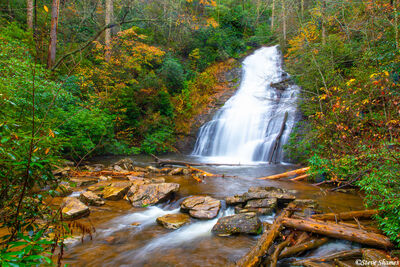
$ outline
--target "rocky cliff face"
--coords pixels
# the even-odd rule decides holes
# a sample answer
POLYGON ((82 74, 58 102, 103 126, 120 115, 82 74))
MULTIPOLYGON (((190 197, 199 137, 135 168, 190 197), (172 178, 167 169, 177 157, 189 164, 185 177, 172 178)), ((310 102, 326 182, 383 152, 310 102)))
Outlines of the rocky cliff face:
POLYGON ((233 59, 230 59, 230 64, 236 66, 226 71, 218 77, 218 84, 219 90, 215 92, 213 96, 209 98, 209 102, 205 109, 203 109, 201 113, 198 114, 193 117, 193 122, 191 126, 189 134, 179 137, 175 147, 182 153, 187 154, 191 153, 194 147, 196 140, 198 131, 201 126, 208 121, 211 120, 217 110, 221 108, 229 98, 233 96, 237 89, 239 88, 241 75, 242 73, 240 61, 237 61, 233 59))

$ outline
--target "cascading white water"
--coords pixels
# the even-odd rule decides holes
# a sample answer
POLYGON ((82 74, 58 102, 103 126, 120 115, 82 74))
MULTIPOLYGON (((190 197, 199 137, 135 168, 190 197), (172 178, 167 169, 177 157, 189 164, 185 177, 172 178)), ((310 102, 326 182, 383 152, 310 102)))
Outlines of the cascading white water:
POLYGON ((213 119, 201 127, 192 155, 199 156, 217 157, 224 161, 246 163, 244 162, 265 161, 281 162, 283 158, 282 147, 287 141, 296 120, 296 105, 299 87, 295 85, 290 85, 283 91, 278 90, 271 86, 271 83, 277 83, 288 78, 287 73, 282 70, 282 57, 278 47, 264 47, 259 49, 245 59, 243 63, 243 75, 240 87, 234 96, 229 99, 221 109, 217 111, 213 119), (285 118, 285 113, 288 114, 284 130, 275 150, 275 141, 278 136, 285 118))

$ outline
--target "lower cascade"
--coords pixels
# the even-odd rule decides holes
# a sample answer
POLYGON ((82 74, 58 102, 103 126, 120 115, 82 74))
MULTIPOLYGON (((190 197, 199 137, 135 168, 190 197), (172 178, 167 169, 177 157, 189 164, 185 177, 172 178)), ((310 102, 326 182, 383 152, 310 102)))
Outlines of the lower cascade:
POLYGON ((214 116, 212 120, 203 125, 200 129, 193 153, 194 156, 225 158, 232 162, 280 162, 284 161, 283 145, 287 143, 291 131, 296 121, 299 87, 289 82, 288 75, 282 68, 282 56, 277 46, 260 48, 243 61, 243 76, 239 90, 225 104, 214 116))

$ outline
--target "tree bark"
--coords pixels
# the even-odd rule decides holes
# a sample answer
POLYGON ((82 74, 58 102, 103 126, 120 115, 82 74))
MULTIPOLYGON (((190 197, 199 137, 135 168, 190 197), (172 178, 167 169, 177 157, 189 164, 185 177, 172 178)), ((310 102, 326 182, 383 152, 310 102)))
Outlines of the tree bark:
POLYGON ((326 237, 318 239, 313 239, 309 241, 290 247, 283 250, 279 256, 279 259, 291 257, 303 252, 316 248, 328 242, 330 240, 326 237))
MULTIPOLYGON (((111 43, 112 33, 111 28, 109 28, 105 30, 105 60, 108 62, 110 60, 111 52, 111 43)), ((113 17, 113 0, 106 0, 105 19, 105 25, 110 25, 108 24, 112 23, 113 17)))
POLYGON ((304 220, 298 219, 285 218, 282 220, 282 224, 287 227, 319 234, 339 239, 342 239, 367 245, 376 247, 387 248, 393 247, 393 245, 388 237, 379 234, 373 233, 368 232, 363 230, 344 226, 332 223, 316 221, 311 219, 304 220))
POLYGON ((48 51, 47 64, 47 69, 51 69, 55 62, 56 56, 57 35, 58 22, 59 10, 59 0, 53 0, 51 14, 51 22, 50 39, 48 51))
POLYGON ((262 258, 266 253, 268 249, 269 249, 280 232, 282 225, 281 221, 285 218, 290 216, 296 208, 296 204, 290 203, 281 213, 275 220, 273 224, 270 228, 268 232, 263 233, 263 234, 260 238, 255 246, 243 257, 236 263, 236 266, 247 267, 258 266, 262 258))
POLYGON ((33 29, 33 9, 34 3, 33 5, 33 0, 27 0, 27 25, 28 29, 33 29))
MULTIPOLYGON (((302 260, 293 262, 292 264, 297 266, 298 265, 309 266, 305 263, 312 262, 320 264, 320 262, 327 262, 332 261, 336 259, 350 259, 362 257, 362 249, 355 249, 353 250, 349 250, 338 252, 324 256, 320 257, 313 258, 309 258, 302 260)), ((320 265, 316 265, 314 266, 318 266, 320 265)))
POLYGON ((360 219, 369 219, 374 215, 378 214, 378 210, 365 210, 361 211, 354 211, 338 213, 331 213, 312 215, 311 217, 312 219, 321 220, 332 220, 336 221, 341 220, 351 220, 355 218, 360 219))
POLYGON ((275 0, 272 0, 272 7, 271 22, 271 32, 273 32, 274 27, 275 11, 275 0))
POLYGON ((271 257, 270 266, 271 267, 276 267, 279 255, 283 249, 289 245, 292 242, 294 233, 293 231, 287 238, 287 239, 278 245, 275 250, 271 257))
POLYGON ((270 176, 262 177, 256 179, 270 180, 273 180, 283 178, 285 178, 296 175, 302 175, 310 169, 310 167, 306 167, 304 168, 298 169, 291 171, 283 173, 270 176))

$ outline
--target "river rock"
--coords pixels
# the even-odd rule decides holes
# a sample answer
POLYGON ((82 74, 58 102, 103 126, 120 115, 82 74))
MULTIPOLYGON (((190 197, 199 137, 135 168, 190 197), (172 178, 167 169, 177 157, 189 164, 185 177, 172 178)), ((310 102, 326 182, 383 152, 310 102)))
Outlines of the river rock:
POLYGON ((95 164, 91 165, 85 165, 84 168, 85 169, 91 172, 99 172, 103 170, 104 170, 105 166, 102 164, 95 164))
POLYGON ((160 173, 161 171, 161 170, 152 166, 147 166, 146 168, 147 172, 156 173, 160 173))
POLYGON ((209 196, 193 196, 185 199, 181 204, 181 210, 185 212, 189 212, 190 216, 200 219, 211 219, 216 217, 217 216, 221 206, 221 201, 213 198, 209 196))
POLYGON ((79 200, 88 205, 96 206, 100 206, 105 204, 105 202, 96 194, 90 191, 85 191, 87 192, 83 192, 79 197, 79 200))
POLYGON ((177 214, 168 214, 161 217, 158 217, 156 221, 161 225, 166 228, 169 229, 177 229, 190 222, 190 217, 186 214, 179 213, 177 214))
POLYGON ((90 191, 97 192, 97 194, 101 196, 103 195, 102 192, 105 188, 111 185, 111 182, 107 181, 102 181, 100 182, 95 184, 88 187, 87 190, 90 191))
POLYGON ((263 199, 259 199, 249 200, 244 207, 245 208, 268 208, 274 210, 277 206, 277 199, 275 198, 267 198, 263 199))
POLYGON ((69 180, 77 185, 76 186, 80 187, 83 186, 89 186, 97 183, 100 180, 97 178, 88 178, 78 177, 74 177, 69 180))
POLYGON ((111 168, 118 172, 125 171, 133 171, 134 169, 134 163, 132 159, 128 158, 125 158, 118 161, 113 164, 112 164, 111 168))
POLYGON ((240 195, 236 195, 232 197, 227 197, 225 200, 228 205, 234 205, 246 203, 248 201, 257 199, 261 199, 274 198, 278 200, 278 203, 286 203, 292 201, 297 198, 292 194, 296 191, 272 187, 250 187, 248 192, 240 195))
POLYGON ((123 199, 123 198, 128 191, 132 184, 131 182, 113 182, 115 183, 111 183, 109 186, 105 187, 102 193, 103 194, 103 198, 107 200, 119 200, 123 199))
POLYGON ((79 200, 73 197, 67 197, 63 199, 62 208, 62 214, 64 219, 69 220, 76 219, 87 216, 91 213, 90 212, 89 207, 87 206, 79 200))
POLYGON ((273 213, 274 211, 274 209, 272 208, 244 208, 240 205, 237 206, 236 205, 234 209, 236 214, 244 213, 248 213, 250 212, 255 213, 258 215, 269 215, 273 213))
POLYGON ((242 214, 238 214, 230 216, 226 216, 219 219, 212 229, 212 232, 220 236, 228 236, 234 234, 242 233, 247 234, 261 234, 263 226, 257 215, 254 213, 246 213, 242 214))
POLYGON ((182 175, 183 173, 183 168, 176 168, 172 170, 167 174, 170 175, 182 175))
POLYGON ((134 207, 141 207, 156 204, 162 201, 167 198, 172 194, 179 190, 180 185, 175 183, 155 183, 153 184, 135 184, 130 187, 127 195, 127 199, 131 202, 134 207))

